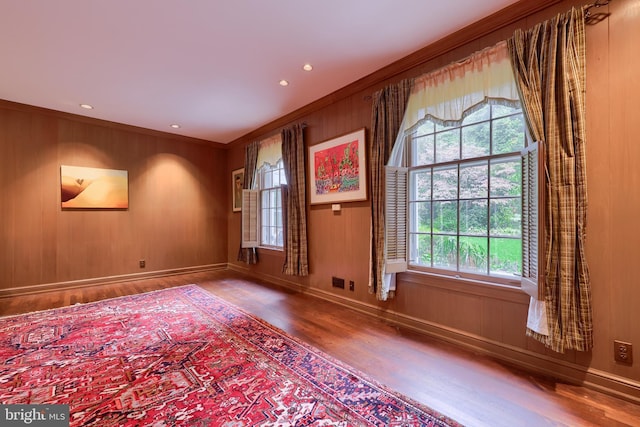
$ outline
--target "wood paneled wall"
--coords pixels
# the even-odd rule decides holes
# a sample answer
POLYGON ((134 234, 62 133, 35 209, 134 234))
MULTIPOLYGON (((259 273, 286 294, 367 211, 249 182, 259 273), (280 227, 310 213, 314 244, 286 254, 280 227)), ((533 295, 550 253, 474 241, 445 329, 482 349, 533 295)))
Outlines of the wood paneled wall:
MULTIPOLYGON (((524 336, 529 298, 518 290, 466 283, 462 281, 414 273, 400 274, 396 298, 386 303, 377 301, 368 292, 370 206, 368 202, 343 203, 341 213, 333 213, 330 205, 308 206, 310 275, 304 279, 281 275, 282 253, 262 250, 259 265, 249 266, 236 262, 239 234, 239 214, 230 220, 229 259, 233 267, 274 282, 301 289, 412 328, 436 335, 510 362, 554 376, 581 383, 640 401, 640 359, 630 366, 613 362, 613 340, 629 341, 640 350, 640 289, 635 268, 640 251, 638 247, 640 228, 636 226, 640 204, 640 169, 634 165, 640 158, 636 124, 640 118, 640 59, 636 53, 640 37, 640 0, 612 0, 609 7, 594 9, 604 20, 587 27, 587 67, 588 139, 587 144, 589 199, 587 255, 591 273, 595 330, 595 346, 592 352, 558 354, 545 349, 540 343, 524 336), (331 288, 332 275, 355 281, 355 291, 331 288)), ((526 29, 584 2, 572 1, 546 1, 546 8, 522 12, 524 8, 545 2, 523 1, 504 12, 461 31, 339 91, 232 143, 227 172, 242 166, 245 144, 292 123, 306 121, 305 144, 311 146, 362 127, 370 131, 371 94, 387 84, 405 77, 416 76, 462 58, 475 51, 510 37, 516 28, 526 29)))
POLYGON ((612 0, 610 7, 593 10, 599 14, 608 14, 603 21, 587 27, 587 143, 589 198, 587 255, 592 279, 595 346, 592 352, 555 354, 524 335, 528 298, 517 290, 472 284, 463 281, 412 273, 400 274, 396 299, 379 303, 368 291, 370 207, 369 202, 343 203, 341 212, 335 214, 329 205, 308 206, 310 277, 296 278, 282 275, 283 253, 275 251, 260 251, 260 264, 250 267, 236 261, 239 244, 240 214, 230 212, 231 171, 243 166, 244 148, 248 142, 265 137, 292 123, 306 121, 305 141, 308 147, 360 128, 370 130, 371 94, 389 83, 435 69, 509 37, 516 28, 527 28, 583 2, 572 0, 523 1, 457 33, 233 142, 228 149, 219 145, 0 101, 0 187, 4 191, 0 211, 0 292, 37 290, 43 285, 70 286, 78 282, 231 263, 232 267, 274 282, 294 287, 497 357, 513 363, 640 401, 640 360, 629 366, 613 361, 613 339, 631 342, 640 350, 640 294, 636 270, 640 229, 635 226, 640 208, 640 170, 635 163, 640 156, 636 125, 640 117, 640 60, 637 55, 637 44, 640 39, 640 0, 612 0), (124 211, 64 211, 60 209, 59 168, 61 164, 123 169, 129 172, 130 208, 124 211), (332 275, 355 281, 355 290, 331 288, 332 275), (138 260, 145 259, 146 269, 139 269, 138 260))
POLYGON ((229 212, 229 184, 226 173, 227 150, 214 144, 71 115, 2 101, 0 105, 0 187, 3 191, 0 207, 0 292, 19 288, 21 292, 44 285, 69 286, 72 282, 227 263, 227 224, 229 212), (61 164, 127 170, 129 181, 129 208, 125 210, 62 210, 60 206, 60 168, 61 164), (146 260, 146 267, 141 269, 138 262, 146 260))

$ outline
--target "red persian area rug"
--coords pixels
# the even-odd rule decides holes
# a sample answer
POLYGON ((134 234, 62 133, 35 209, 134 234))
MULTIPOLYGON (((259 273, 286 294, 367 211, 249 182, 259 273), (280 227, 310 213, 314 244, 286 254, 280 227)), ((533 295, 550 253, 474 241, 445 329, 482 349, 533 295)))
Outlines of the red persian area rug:
POLYGON ((333 358, 194 285, 29 314, 0 318, 0 404, 69 404, 71 426, 430 426, 459 426, 455 422, 418 403, 390 390, 333 358))

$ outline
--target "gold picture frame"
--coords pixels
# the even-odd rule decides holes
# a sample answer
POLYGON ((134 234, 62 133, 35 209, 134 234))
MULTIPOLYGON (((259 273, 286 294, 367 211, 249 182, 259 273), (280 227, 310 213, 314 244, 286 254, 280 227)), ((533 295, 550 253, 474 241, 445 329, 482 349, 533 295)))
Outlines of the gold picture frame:
POLYGON ((240 168, 232 171, 232 211, 237 212, 242 211, 242 193, 244 182, 244 168, 240 168))
POLYGON ((107 169, 88 167, 60 165, 60 185, 61 209, 128 209, 129 205, 128 182, 128 172, 124 170, 107 169))

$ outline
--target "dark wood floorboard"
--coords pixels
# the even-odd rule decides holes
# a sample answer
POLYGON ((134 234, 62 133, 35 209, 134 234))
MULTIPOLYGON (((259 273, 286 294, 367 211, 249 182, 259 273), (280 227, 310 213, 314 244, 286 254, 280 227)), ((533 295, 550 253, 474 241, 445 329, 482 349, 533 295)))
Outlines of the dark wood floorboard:
POLYGON ((17 314, 65 306, 194 283, 333 356, 393 389, 427 405, 467 426, 640 426, 640 406, 591 390, 528 373, 420 334, 392 326, 367 315, 309 296, 250 279, 240 273, 226 270, 119 283, 0 299, 0 316, 17 314))

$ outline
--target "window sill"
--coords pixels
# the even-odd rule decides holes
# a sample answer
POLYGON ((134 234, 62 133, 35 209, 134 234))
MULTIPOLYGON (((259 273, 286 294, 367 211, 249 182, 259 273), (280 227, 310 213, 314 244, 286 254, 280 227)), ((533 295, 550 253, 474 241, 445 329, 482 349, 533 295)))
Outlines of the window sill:
POLYGON ((284 256, 284 250, 285 249, 276 247, 268 246, 258 246, 258 247, 261 251, 265 251, 268 253, 276 255, 280 255, 284 256))
POLYGON ((518 286, 479 281, 461 277, 456 277, 413 270, 399 273, 398 281, 448 290, 454 292, 486 297, 524 304, 528 303, 530 297, 518 286))

